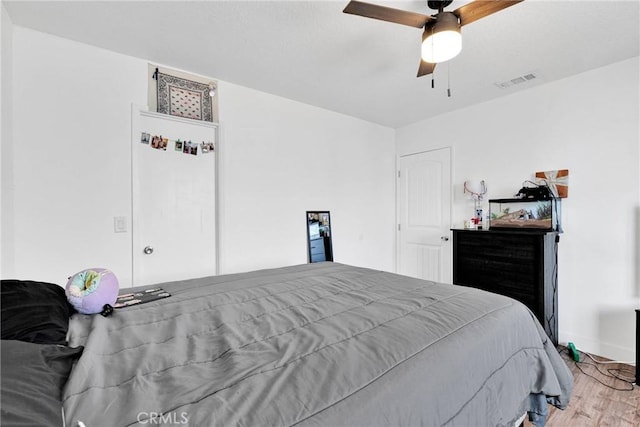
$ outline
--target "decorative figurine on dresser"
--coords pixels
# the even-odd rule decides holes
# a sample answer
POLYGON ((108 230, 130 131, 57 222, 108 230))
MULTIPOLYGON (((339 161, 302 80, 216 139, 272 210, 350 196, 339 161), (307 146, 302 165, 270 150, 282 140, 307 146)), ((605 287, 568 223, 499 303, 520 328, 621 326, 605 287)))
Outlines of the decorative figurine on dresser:
POLYGON ((558 244, 561 231, 559 217, 559 201, 547 187, 531 191, 532 196, 528 196, 525 187, 513 199, 499 199, 489 200, 490 212, 489 230, 453 229, 453 284, 478 288, 511 297, 525 304, 536 316, 555 346, 558 342, 558 307, 557 303, 558 287, 558 244))

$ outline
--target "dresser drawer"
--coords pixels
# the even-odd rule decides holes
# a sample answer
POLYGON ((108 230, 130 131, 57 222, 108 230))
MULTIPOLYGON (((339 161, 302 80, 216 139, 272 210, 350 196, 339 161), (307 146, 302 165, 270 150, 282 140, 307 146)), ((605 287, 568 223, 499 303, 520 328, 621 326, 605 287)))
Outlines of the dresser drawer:
POLYGON ((477 235, 468 235, 462 234, 458 236, 457 249, 458 253, 466 258, 480 257, 483 259, 503 260, 507 259, 511 262, 520 262, 523 264, 529 263, 538 256, 538 245, 535 239, 525 235, 515 241, 513 237, 505 236, 495 236, 495 238, 487 232, 477 232, 477 235))

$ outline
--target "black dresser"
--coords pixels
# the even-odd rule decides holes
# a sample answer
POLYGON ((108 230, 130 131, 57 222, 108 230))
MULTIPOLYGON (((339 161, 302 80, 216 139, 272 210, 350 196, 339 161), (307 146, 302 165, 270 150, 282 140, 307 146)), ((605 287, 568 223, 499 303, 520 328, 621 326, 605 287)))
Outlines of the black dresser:
POLYGON ((453 229, 453 284, 478 288, 511 297, 525 304, 536 316, 555 346, 558 342, 557 275, 557 253, 559 233, 551 231, 471 230, 453 229))

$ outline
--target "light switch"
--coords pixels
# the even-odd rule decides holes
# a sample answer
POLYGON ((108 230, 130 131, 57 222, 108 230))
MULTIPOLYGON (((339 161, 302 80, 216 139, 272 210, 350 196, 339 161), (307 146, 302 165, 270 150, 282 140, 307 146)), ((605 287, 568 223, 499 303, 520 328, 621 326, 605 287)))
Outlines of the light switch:
POLYGON ((127 232, 127 224, 126 217, 120 216, 118 217, 114 217, 114 232, 117 233, 122 233, 127 232))

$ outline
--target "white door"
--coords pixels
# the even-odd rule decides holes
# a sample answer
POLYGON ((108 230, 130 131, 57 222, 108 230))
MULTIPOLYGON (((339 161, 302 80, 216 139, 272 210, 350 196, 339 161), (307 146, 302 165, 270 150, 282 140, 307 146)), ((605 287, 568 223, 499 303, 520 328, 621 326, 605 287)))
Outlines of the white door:
POLYGON ((132 116, 132 232, 133 267, 132 276, 134 286, 213 275, 217 274, 216 207, 216 151, 208 149, 210 144, 202 150, 202 142, 215 144, 218 126, 209 123, 143 111, 134 106, 132 116), (161 148, 154 148, 153 136, 161 136, 168 141, 159 144, 161 148), (143 134, 148 134, 149 142, 142 143, 143 134))
POLYGON ((399 274, 447 283, 452 283, 450 234, 451 212, 451 156, 450 147, 400 157, 398 164, 398 182, 397 201, 399 222, 398 227, 398 245, 397 266, 399 274))

